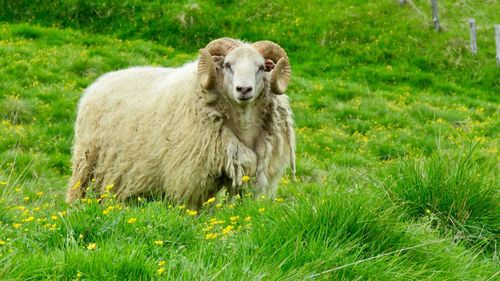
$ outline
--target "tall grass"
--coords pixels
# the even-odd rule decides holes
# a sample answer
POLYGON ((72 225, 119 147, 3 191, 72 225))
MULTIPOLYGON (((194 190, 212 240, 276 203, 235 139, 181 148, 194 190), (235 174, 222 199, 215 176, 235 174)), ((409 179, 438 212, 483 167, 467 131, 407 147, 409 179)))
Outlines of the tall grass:
POLYGON ((392 170, 392 180, 387 187, 387 191, 393 199, 403 206, 409 216, 420 219, 425 218, 430 219, 435 226, 447 230, 452 230, 456 240, 464 240, 474 245, 484 246, 495 252, 500 228, 498 217, 500 213, 500 201, 498 171, 496 165, 489 165, 478 159, 473 147, 449 153, 438 151, 430 157, 423 160, 407 160, 392 170))

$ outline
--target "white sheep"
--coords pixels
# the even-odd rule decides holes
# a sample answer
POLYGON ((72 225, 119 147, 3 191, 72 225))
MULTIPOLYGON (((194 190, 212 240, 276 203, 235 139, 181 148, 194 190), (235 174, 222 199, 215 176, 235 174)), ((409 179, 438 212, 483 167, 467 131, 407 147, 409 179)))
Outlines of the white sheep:
POLYGON ((192 208, 199 208, 203 202, 225 187, 234 195, 242 184, 242 176, 249 175, 256 189, 253 193, 273 195, 286 167, 290 164, 295 176, 295 139, 292 116, 288 98, 284 93, 290 80, 291 70, 287 55, 280 46, 270 41, 261 41, 251 44, 228 38, 213 40, 200 51, 200 59, 178 68, 135 67, 105 74, 87 88, 79 103, 73 151, 72 168, 66 199, 68 203, 85 196, 87 187, 91 185, 95 193, 103 193, 105 186, 112 186, 112 191, 120 201, 133 196, 162 196, 174 201, 188 204, 192 208))

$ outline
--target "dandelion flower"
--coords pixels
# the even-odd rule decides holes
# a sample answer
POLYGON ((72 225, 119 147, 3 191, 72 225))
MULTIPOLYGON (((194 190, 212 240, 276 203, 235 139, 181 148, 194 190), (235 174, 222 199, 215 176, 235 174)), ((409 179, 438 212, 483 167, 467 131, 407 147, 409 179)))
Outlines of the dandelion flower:
POLYGON ((14 222, 13 227, 17 229, 21 227, 23 225, 19 223, 15 223, 14 222))
POLYGON ((112 184, 108 185, 105 187, 106 192, 109 192, 113 189, 114 185, 112 184))
POLYGON ((222 229, 222 234, 225 235, 229 234, 234 228, 232 225, 228 225, 226 228, 222 229))
POLYGON ((279 203, 281 203, 285 201, 284 198, 278 197, 274 199, 276 200, 275 201, 279 203))
POLYGON ((164 267, 166 265, 166 261, 162 260, 160 262, 159 260, 158 266, 160 267, 164 267))
POLYGON ((234 216, 230 217, 231 224, 232 222, 233 224, 237 222, 238 221, 240 217, 238 216, 234 216))
POLYGON ((30 197, 26 196, 25 198, 24 196, 24 201, 29 201, 30 199, 30 197))
POLYGON ((43 193, 42 191, 38 192, 35 194, 39 197, 40 197, 44 194, 43 193))
POLYGON ((155 243, 154 244, 158 246, 163 246, 164 242, 163 240, 157 240, 153 242, 155 243))
POLYGON ((90 243, 89 245, 88 243, 87 249, 90 250, 95 250, 96 248, 96 243, 90 243))
POLYGON ((77 181, 72 188, 72 190, 76 190, 80 187, 81 183, 81 181, 77 181))
POLYGON ((205 240, 209 240, 217 238, 218 234, 216 233, 209 233, 205 235, 205 240))
POLYGON ((5 241, 0 239, 0 246, 6 245, 7 241, 6 243, 5 241))
POLYGON ((130 218, 127 222, 127 223, 132 224, 133 224, 137 222, 137 218, 130 218))
POLYGON ((222 204, 220 203, 216 204, 215 207, 219 209, 222 208, 222 204))
POLYGON ((209 205, 216 201, 215 197, 211 197, 213 198, 209 198, 205 203, 204 201, 203 205, 209 205))
POLYGON ((243 183, 247 183, 250 179, 250 177, 245 175, 245 176, 242 177, 242 181, 243 183))
POLYGON ((247 222, 251 221, 251 218, 252 217, 248 216, 243 219, 247 222))
POLYGON ((35 218, 32 216, 31 216, 27 218, 21 221, 25 222, 29 222, 34 220, 35 218))
POLYGON ((264 213, 266 209, 264 208, 259 208, 258 212, 259 210, 259 213, 264 213))
POLYGON ((190 216, 196 216, 197 215, 197 211, 195 210, 187 210, 186 213, 190 216))
POLYGON ((164 270, 166 269, 162 267, 157 270, 158 275, 163 275, 161 274, 165 273, 166 270, 164 270))

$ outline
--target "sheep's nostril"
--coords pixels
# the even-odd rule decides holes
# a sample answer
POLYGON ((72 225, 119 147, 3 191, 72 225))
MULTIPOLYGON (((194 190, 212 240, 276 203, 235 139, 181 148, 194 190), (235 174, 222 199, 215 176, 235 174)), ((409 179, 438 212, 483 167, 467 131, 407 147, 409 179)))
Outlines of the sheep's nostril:
POLYGON ((250 86, 238 86, 237 85, 236 90, 242 94, 245 94, 252 91, 252 87, 250 86))

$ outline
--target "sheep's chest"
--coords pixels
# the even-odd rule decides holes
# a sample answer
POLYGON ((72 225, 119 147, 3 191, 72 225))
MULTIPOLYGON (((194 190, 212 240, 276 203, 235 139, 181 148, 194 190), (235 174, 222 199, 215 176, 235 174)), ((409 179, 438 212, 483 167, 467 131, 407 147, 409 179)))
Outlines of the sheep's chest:
POLYGON ((254 108, 241 108, 238 113, 228 120, 229 126, 231 129, 241 142, 245 144, 248 148, 254 149, 256 140, 259 136, 262 125, 262 121, 259 112, 254 108))

